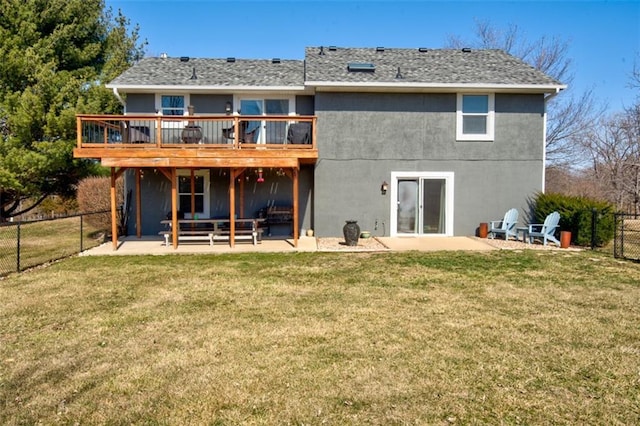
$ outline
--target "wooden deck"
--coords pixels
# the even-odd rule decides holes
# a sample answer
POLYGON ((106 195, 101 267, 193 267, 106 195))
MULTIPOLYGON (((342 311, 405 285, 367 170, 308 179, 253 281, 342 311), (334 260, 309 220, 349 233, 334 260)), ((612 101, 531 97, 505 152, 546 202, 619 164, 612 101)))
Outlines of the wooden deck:
POLYGON ((113 115, 77 115, 78 142, 74 152, 74 157, 100 159, 103 165, 109 167, 175 167, 179 168, 252 167, 280 167, 287 168, 316 163, 318 156, 315 131, 316 116, 242 116, 212 115, 185 116, 113 115), (308 138, 300 138, 298 133, 292 131, 294 126, 308 126, 308 138), (251 126, 260 128, 252 134, 248 130, 251 126))

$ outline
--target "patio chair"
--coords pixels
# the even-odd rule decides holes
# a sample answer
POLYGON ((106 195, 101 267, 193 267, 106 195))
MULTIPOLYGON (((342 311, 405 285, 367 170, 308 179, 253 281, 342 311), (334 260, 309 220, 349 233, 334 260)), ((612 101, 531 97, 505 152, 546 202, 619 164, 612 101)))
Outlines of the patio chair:
POLYGON ((305 122, 299 123, 294 123, 290 125, 288 130, 287 139, 288 143, 295 144, 311 144, 311 138, 310 134, 311 130, 311 123, 305 122))
POLYGON ((516 227, 518 219, 519 214, 517 208, 512 208, 506 212, 503 219, 501 220, 490 221, 489 232, 491 239, 495 238, 496 234, 503 234, 505 240, 508 240, 510 235, 517 239, 517 232, 516 227))
POLYGON ((556 229, 558 228, 560 218, 560 214, 557 212, 551 212, 545 219, 544 224, 529 224, 528 235, 529 239, 529 243, 533 243, 535 238, 538 238, 542 239, 543 245, 547 245, 547 241, 552 241, 558 246, 560 246, 560 241, 555 236, 556 229))
MULTIPOLYGON (((244 143, 254 143, 256 139, 256 134, 259 127, 256 127, 249 131, 248 128, 250 122, 242 121, 240 123, 240 129, 239 142, 244 143)), ((223 128, 222 131, 223 136, 227 139, 232 140, 235 138, 235 127, 231 127, 227 128, 223 128)))

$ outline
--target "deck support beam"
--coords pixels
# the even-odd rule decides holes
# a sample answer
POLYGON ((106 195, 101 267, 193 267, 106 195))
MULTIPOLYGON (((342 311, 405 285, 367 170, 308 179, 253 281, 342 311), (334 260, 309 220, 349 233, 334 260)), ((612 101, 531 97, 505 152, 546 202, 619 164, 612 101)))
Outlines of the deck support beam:
POLYGON ((293 182, 293 231, 294 245, 296 248, 298 247, 299 217, 298 218, 299 212, 299 168, 292 168, 293 182))
POLYGON ((135 173, 136 198, 136 235, 139 240, 142 235, 142 219, 141 196, 141 177, 142 173, 140 168, 136 168, 135 173))
POLYGON ((176 174, 177 176, 176 168, 171 168, 171 194, 172 216, 172 230, 173 248, 176 249, 178 248, 178 225, 177 202, 177 183, 176 174))

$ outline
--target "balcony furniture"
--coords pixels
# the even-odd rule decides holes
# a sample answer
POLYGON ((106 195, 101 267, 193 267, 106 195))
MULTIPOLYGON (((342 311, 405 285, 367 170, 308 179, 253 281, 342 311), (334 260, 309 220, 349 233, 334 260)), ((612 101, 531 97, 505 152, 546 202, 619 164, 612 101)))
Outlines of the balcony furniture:
POLYGON ((120 128, 121 142, 125 144, 130 143, 146 143, 150 142, 150 131, 148 126, 135 126, 128 123, 124 121, 120 121, 120 128))
POLYGON ((509 236, 513 236, 517 241, 517 234, 516 227, 518 219, 519 214, 517 209, 513 208, 506 212, 502 220, 498 220, 490 221, 489 232, 490 237, 493 239, 495 238, 496 234, 503 234, 505 240, 509 240, 509 236))
POLYGON ((264 223, 268 231, 268 235, 272 235, 272 227, 280 225, 286 225, 291 228, 293 224, 293 207, 289 206, 272 206, 267 208, 266 215, 264 223))
POLYGON ((181 138, 183 143, 188 143, 193 144, 198 143, 202 143, 202 131, 201 127, 196 125, 192 122, 188 122, 190 123, 184 127, 181 133, 181 138))
POLYGON ((520 234, 522 234, 522 242, 528 242, 529 228, 528 226, 525 226, 521 227, 517 227, 516 229, 517 239, 519 242, 520 238, 520 234))
POLYGON ((560 241, 555 236, 556 229, 558 228, 560 218, 560 214, 557 212, 551 212, 545 219, 544 224, 529 224, 528 231, 529 243, 533 243, 535 238, 539 238, 543 240, 543 245, 547 245, 547 241, 552 241, 558 246, 560 246, 560 241))
MULTIPOLYGON (((249 122, 243 121, 239 124, 240 129, 239 142, 244 143, 255 143, 255 139, 256 133, 259 127, 255 128, 251 131, 247 131, 249 122)), ((234 140, 235 136, 235 127, 230 127, 222 129, 222 133, 225 138, 230 140, 234 140)))
POLYGON ((311 123, 305 122, 297 123, 290 124, 287 134, 287 142, 293 144, 311 144, 311 123))

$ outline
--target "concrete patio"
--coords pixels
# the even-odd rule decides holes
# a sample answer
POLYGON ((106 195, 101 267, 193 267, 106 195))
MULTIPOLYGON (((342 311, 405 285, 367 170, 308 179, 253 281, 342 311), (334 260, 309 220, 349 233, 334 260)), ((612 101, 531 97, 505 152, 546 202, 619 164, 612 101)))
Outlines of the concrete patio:
MULTIPOLYGON (((402 237, 376 237, 355 247, 350 247, 342 244, 338 238, 326 239, 320 239, 305 236, 298 239, 298 247, 294 246, 293 239, 264 239, 261 243, 254 245, 249 242, 237 242, 233 249, 226 243, 218 243, 213 246, 207 244, 182 242, 176 250, 171 246, 165 246, 161 238, 155 237, 144 237, 139 239, 135 237, 124 237, 119 240, 119 246, 117 250, 113 250, 113 244, 109 242, 83 252, 81 255, 152 255, 222 253, 271 252, 327 252, 338 251, 342 252, 383 251, 454 251, 458 250, 479 251, 495 250, 499 248, 488 240, 471 237, 436 237, 432 238, 402 237)), ((520 243, 525 249, 525 244, 520 243)))

